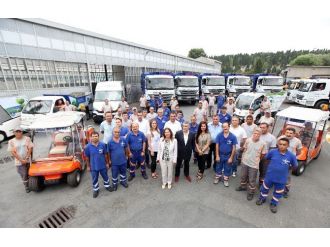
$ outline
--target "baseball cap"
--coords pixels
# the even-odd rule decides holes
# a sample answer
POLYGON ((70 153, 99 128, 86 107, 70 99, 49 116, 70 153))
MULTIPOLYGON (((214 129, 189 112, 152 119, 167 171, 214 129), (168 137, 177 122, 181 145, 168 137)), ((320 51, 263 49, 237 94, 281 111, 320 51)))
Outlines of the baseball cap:
POLYGON ((23 129, 19 126, 16 126, 13 130, 14 132, 18 131, 22 131, 23 133, 23 129))

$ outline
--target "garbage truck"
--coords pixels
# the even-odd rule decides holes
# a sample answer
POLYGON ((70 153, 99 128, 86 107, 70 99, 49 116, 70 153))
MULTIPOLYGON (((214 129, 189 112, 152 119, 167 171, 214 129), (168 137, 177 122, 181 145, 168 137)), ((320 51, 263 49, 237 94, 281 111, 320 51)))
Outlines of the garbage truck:
POLYGON ((183 72, 182 73, 178 73, 174 74, 175 91, 178 101, 182 101, 189 102, 194 105, 197 100, 198 102, 199 97, 199 89, 198 74, 183 72))
POLYGON ((218 95, 221 92, 225 93, 226 89, 226 87, 225 76, 221 74, 211 73, 203 73, 199 75, 199 77, 200 95, 204 95, 206 96, 213 92, 214 95, 218 95))
POLYGON ((252 91, 255 92, 279 92, 283 90, 283 81, 284 81, 282 76, 278 76, 270 74, 254 74, 251 79, 252 81, 252 91))
POLYGON ((231 93, 232 93, 235 98, 239 96, 240 94, 245 92, 249 92, 251 88, 251 79, 249 76, 238 74, 232 74, 228 73, 230 74, 225 74, 226 83, 228 92, 231 93))

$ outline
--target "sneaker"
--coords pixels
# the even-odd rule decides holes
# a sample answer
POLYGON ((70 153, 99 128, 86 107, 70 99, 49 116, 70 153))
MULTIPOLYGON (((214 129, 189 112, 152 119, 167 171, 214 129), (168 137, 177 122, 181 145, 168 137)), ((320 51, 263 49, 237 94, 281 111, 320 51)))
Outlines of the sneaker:
POLYGON ((187 176, 185 177, 188 182, 191 182, 192 180, 190 176, 187 176))
POLYGON ((265 201, 264 200, 259 198, 256 202, 256 205, 260 205, 259 206, 263 204, 265 201))
POLYGON ((172 185, 170 184, 168 184, 168 189, 171 189, 172 187, 172 185))
POLYGON ((148 177, 146 173, 144 173, 146 172, 142 173, 142 176, 145 180, 149 178, 148 177))
POLYGON ((253 199, 254 195, 255 194, 248 194, 247 196, 247 200, 250 201, 253 199))
POLYGON ((25 187, 25 191, 26 193, 30 193, 32 191, 27 187, 25 187))
POLYGON ((241 186, 238 187, 234 190, 239 191, 246 191, 247 189, 241 186))
POLYGON ((107 187, 106 190, 110 192, 117 191, 117 187, 119 186, 116 185, 112 185, 114 186, 107 187))
POLYGON ((238 172, 233 172, 232 177, 236 177, 237 173, 238 172))
POLYGON ((163 184, 162 187, 162 189, 165 189, 166 188, 166 184, 163 184))
POLYGON ((215 177, 214 180, 213 184, 218 184, 220 180, 220 177, 215 177))
POLYGON ((133 180, 135 177, 135 176, 130 175, 128 179, 129 182, 133 180))
POLYGON ((95 191, 93 191, 93 198, 96 198, 99 194, 99 190, 95 191))
POLYGON ((179 181, 179 177, 177 176, 175 176, 175 182, 177 183, 179 181))
POLYGON ((225 187, 229 187, 229 181, 228 180, 224 180, 224 185, 225 187))
POLYGON ((124 182, 120 184, 125 188, 128 188, 128 183, 126 182, 124 182))
POLYGON ((270 206, 270 211, 273 213, 277 213, 277 206, 276 205, 271 203, 270 206))
POLYGON ((288 198, 289 197, 288 192, 285 191, 283 194, 284 199, 285 198, 288 198))

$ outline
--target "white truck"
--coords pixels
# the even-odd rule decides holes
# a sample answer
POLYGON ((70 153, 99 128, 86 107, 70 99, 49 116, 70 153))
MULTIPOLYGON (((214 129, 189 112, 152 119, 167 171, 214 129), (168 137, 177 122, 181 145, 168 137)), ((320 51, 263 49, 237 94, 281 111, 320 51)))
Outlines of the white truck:
POLYGON ((264 93, 271 92, 279 92, 283 90, 283 77, 269 74, 256 74, 252 76, 252 91, 257 92, 266 92, 264 93))
POLYGON ((260 112, 261 103, 266 95, 271 104, 271 106, 270 110, 273 117, 280 109, 280 108, 286 97, 286 95, 284 91, 277 93, 262 93, 248 92, 240 94, 237 98, 235 102, 235 110, 234 115, 236 115, 240 118, 241 122, 245 122, 245 118, 249 113, 249 109, 252 109, 254 113, 253 115, 256 123, 257 122, 258 122, 261 117, 261 110, 260 112))
POLYGON ((176 87, 175 93, 177 97, 178 101, 184 101, 192 103, 190 104, 195 104, 195 102, 199 100, 199 87, 198 76, 197 74, 189 73, 177 73, 174 75, 175 89, 176 87))
POLYGON ((329 103, 330 83, 330 79, 325 79, 322 78, 318 79, 312 79, 304 80, 304 82, 299 89, 297 95, 295 102, 301 105, 314 108, 321 109, 324 104, 328 105, 329 103))
POLYGON ((303 79, 293 79, 295 80, 291 80, 288 84, 287 93, 287 98, 286 96, 287 101, 291 102, 295 102, 297 94, 301 85, 305 82, 304 81, 303 79))
POLYGON ((59 108, 57 106, 61 101, 61 104, 65 104, 66 102, 65 98, 62 96, 38 96, 40 97, 35 97, 30 99, 24 107, 21 114, 21 126, 24 130, 28 130, 30 125, 37 119, 45 115, 49 115, 58 112, 59 108))
POLYGON ((199 75, 199 81, 201 94, 206 96, 213 92, 214 95, 218 95, 221 92, 225 93, 226 89, 226 87, 225 76, 220 74, 206 73, 204 73, 199 75))
POLYGON ((248 92, 251 90, 251 78, 248 76, 236 74, 225 74, 226 82, 226 86, 229 93, 232 93, 235 98, 239 96, 241 93, 248 92))
POLYGON ((117 111, 122 97, 126 97, 124 83, 121 81, 105 81, 103 82, 98 82, 95 89, 95 93, 93 105, 93 119, 95 123, 100 123, 103 121, 104 117, 104 113, 102 109, 103 106, 105 102, 105 99, 108 99, 110 104, 111 104, 112 112, 114 115, 117 111))

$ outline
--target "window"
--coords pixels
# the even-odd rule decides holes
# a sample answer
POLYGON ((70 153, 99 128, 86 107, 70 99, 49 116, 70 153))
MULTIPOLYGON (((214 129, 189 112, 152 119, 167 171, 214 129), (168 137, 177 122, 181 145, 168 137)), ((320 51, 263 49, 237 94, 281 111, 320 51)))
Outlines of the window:
POLYGON ((2 36, 5 42, 9 43, 20 44, 20 38, 18 33, 10 31, 1 30, 2 36))
POLYGON ((47 48, 51 48, 51 43, 49 38, 41 37, 38 36, 37 39, 39 47, 47 48))
POLYGON ((51 41, 53 49, 63 50, 64 48, 63 41, 61 40, 55 39, 51 39, 51 41))
POLYGON ((311 91, 323 91, 325 89, 326 85, 326 83, 314 83, 312 87, 311 91))
POLYGON ((20 35, 21 35, 22 44, 24 45, 33 46, 37 46, 37 42, 35 36, 30 34, 21 33, 20 35))

